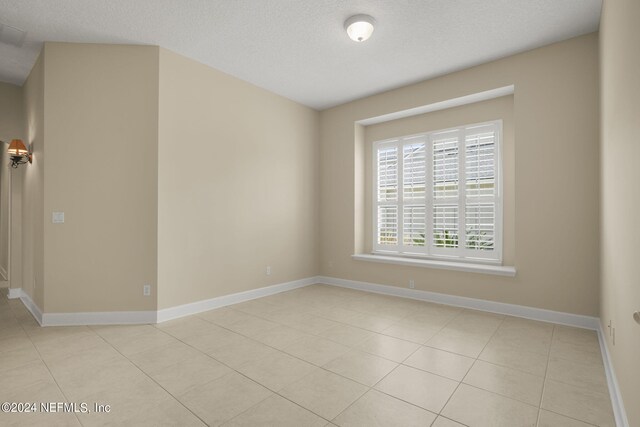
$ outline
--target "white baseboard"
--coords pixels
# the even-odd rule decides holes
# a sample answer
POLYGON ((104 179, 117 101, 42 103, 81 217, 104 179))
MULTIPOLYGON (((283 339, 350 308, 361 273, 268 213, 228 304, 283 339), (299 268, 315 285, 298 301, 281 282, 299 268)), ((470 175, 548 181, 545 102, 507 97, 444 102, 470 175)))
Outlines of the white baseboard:
POLYGON ((157 314, 157 321, 158 323, 202 312, 267 296, 311 285, 319 282, 319 276, 311 277, 247 291, 195 302, 159 310, 157 314))
POLYGON ((33 315, 41 326, 64 326, 97 325, 146 324, 157 323, 243 302, 318 283, 318 276, 307 278, 214 298, 160 310, 138 311, 92 312, 58 313, 42 313, 29 296, 20 289, 10 289, 8 298, 20 298, 24 305, 33 315))
POLYGON ((154 309, 147 311, 130 311, 108 312, 87 312, 65 313, 44 313, 42 316, 42 326, 67 326, 90 325, 113 325, 136 324, 148 324, 156 322, 157 313, 154 309))
POLYGON ((19 297, 21 301, 27 309, 33 316, 38 323, 43 327, 43 316, 42 312, 29 295, 20 288, 20 295, 19 297))
POLYGON ((22 289, 20 288, 9 288, 7 297, 10 299, 16 299, 21 297, 22 293, 22 289))
POLYGON ((627 419, 622 397, 612 363, 602 324, 599 321, 598 335, 601 351, 604 366, 614 415, 617 427, 629 427, 628 419, 627 419))
POLYGON ((393 296, 426 301, 507 315, 589 329, 595 330, 599 329, 599 319, 595 317, 566 313, 531 307, 478 299, 398 287, 351 280, 320 276, 317 281, 325 284, 393 296))

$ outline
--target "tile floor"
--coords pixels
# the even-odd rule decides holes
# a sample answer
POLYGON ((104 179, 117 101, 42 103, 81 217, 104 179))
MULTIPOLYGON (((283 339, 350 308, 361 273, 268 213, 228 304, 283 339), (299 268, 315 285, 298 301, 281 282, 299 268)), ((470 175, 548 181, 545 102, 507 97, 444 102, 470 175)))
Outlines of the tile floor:
POLYGON ((0 402, 86 402, 92 411, 94 402, 111 405, 110 413, 0 413, 0 425, 53 425, 248 426, 431 426, 438 427, 471 426, 544 427, 615 426, 596 332, 552 324, 321 285, 315 285, 156 325, 71 327, 39 327, 20 301, 0 298, 0 402))

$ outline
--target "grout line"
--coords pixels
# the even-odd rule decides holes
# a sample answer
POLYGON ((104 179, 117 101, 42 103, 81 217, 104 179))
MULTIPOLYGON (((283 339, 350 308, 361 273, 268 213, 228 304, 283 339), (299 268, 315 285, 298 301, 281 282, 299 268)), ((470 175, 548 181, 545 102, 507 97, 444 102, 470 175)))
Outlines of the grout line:
POLYGON ((495 335, 504 322, 506 318, 503 314, 503 318, 496 329, 475 358, 473 363, 471 367, 467 371, 463 377, 458 383, 455 390, 453 392, 449 397, 439 412, 440 415, 456 393, 460 386, 469 373, 473 368, 478 360, 478 358, 482 352, 486 347, 491 340, 495 335))
POLYGON ((547 354, 547 358, 543 380, 543 385, 542 390, 539 401, 538 408, 538 414, 536 422, 536 426, 538 426, 540 419, 540 414, 542 410, 542 403, 546 387, 548 370, 550 359, 551 349, 553 345, 553 341, 556 330, 555 324, 552 330, 551 340, 547 354))
MULTIPOLYGON (((50 369, 48 365, 42 356, 41 352, 33 341, 30 335, 27 331, 22 323, 18 321, 18 324, 21 328, 27 337, 38 354, 40 360, 47 370, 61 394, 68 403, 72 403, 60 386, 58 382, 53 374, 50 369)), ((73 416, 78 422, 82 426, 84 426, 77 414, 73 411, 73 416)), ((14 308, 9 307, 14 316, 17 322, 17 318, 13 309, 14 308)))
MULTIPOLYGON (((211 355, 199 349, 177 337, 165 331, 161 331, 170 336, 178 341, 220 364, 228 368, 233 372, 240 375, 248 380, 269 391, 310 412, 329 422, 329 420, 314 412, 308 408, 306 408, 284 396, 278 393, 278 391, 271 389, 265 385, 260 383, 222 361, 217 359, 211 355)), ((228 424, 228 422, 253 408, 271 396, 266 397, 230 419, 223 422, 228 424)), ((247 339, 249 339, 278 351, 282 352, 282 351, 269 346, 252 339, 252 338, 242 335, 211 322, 209 322, 213 325, 237 334, 247 339)), ((297 382, 313 374, 313 372, 303 376, 293 383, 297 382)), ((218 377, 201 385, 209 384, 223 377, 218 377)), ((298 359, 316 368, 323 368, 300 359, 298 359)), ((296 357, 285 353, 287 355, 294 358, 296 357)), ((160 330, 162 329, 155 327, 160 330)), ((288 387, 289 385, 282 388, 288 387)))
POLYGON ((206 421, 204 420, 189 408, 175 396, 159 383, 138 365, 128 357, 125 355, 117 348, 98 333, 94 331, 95 334, 102 339, 105 343, 113 348, 117 352, 134 366, 146 376, 150 379, 174 399, 190 412, 197 418, 205 424, 203 425, 208 425, 206 421))

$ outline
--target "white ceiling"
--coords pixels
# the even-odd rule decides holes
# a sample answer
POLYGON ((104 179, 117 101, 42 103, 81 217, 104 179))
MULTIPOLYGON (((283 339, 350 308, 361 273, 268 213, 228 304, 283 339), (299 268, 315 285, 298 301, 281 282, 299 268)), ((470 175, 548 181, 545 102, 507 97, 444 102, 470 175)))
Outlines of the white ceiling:
POLYGON ((24 82, 44 41, 148 44, 159 45, 316 109, 322 109, 355 99, 594 31, 598 29, 602 0, 0 0, 0 23, 26 31, 26 37, 21 47, 0 42, 0 80, 16 84, 24 82), (358 12, 371 15, 378 21, 373 36, 362 44, 351 42, 343 28, 344 19, 358 12))

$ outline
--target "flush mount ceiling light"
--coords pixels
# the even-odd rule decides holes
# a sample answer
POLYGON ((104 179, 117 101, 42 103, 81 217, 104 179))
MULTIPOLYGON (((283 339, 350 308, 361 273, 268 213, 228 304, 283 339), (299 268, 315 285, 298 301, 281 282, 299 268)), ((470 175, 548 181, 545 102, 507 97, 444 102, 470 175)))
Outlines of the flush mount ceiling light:
POLYGON ((375 21, 373 17, 363 14, 359 14, 350 17, 345 21, 344 26, 348 35, 353 41, 360 42, 366 41, 370 37, 374 30, 375 21))

